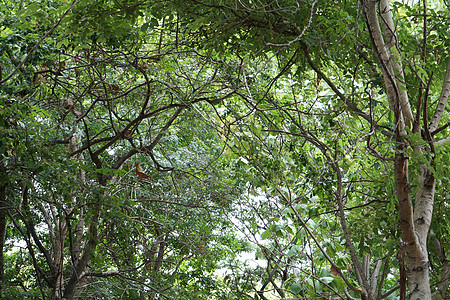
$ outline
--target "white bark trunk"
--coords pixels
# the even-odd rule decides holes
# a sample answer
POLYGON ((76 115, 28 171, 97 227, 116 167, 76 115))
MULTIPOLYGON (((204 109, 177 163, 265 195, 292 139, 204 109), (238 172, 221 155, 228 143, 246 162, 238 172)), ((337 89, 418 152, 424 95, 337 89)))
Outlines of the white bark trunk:
POLYGON ((447 66, 445 75, 442 89, 438 104, 436 108, 435 114, 433 115, 430 126, 429 131, 432 132, 437 129, 442 116, 446 106, 450 92, 450 56, 447 61, 447 66))
POLYGON ((397 92, 400 99, 401 110, 407 127, 412 128, 413 120, 414 120, 410 105, 406 88, 404 84, 404 75, 403 68, 400 57, 400 51, 398 47, 398 41, 397 32, 395 27, 391 10, 388 0, 381 0, 379 5, 380 7, 381 26, 383 30, 383 35, 385 38, 386 46, 385 44, 386 49, 389 49, 391 63, 396 76, 396 80, 397 92))
POLYGON ((376 1, 368 0, 362 0, 362 9, 365 16, 369 31, 377 53, 379 58, 380 67, 382 71, 387 94, 388 96, 389 106, 391 110, 394 110, 394 103, 392 97, 389 97, 389 95, 395 95, 395 79, 394 72, 392 66, 390 62, 390 52, 385 43, 381 30, 376 9, 376 1))
POLYGON ((429 263, 427 249, 427 238, 432 218, 432 214, 434 201, 435 185, 435 179, 431 171, 427 166, 423 165, 420 171, 419 178, 420 187, 416 195, 413 219, 416 238, 416 245, 407 246, 407 258, 406 256, 409 294, 409 299, 414 300, 426 300, 431 299, 431 293, 429 281, 429 263))
MULTIPOLYGON (((385 85, 390 108, 394 111, 397 121, 396 136, 398 141, 395 162, 395 181, 396 191, 399 203, 400 227, 406 253, 406 262, 409 293, 409 300, 431 300, 431 294, 429 279, 429 265, 426 242, 432 216, 435 187, 435 179, 428 166, 422 166, 420 172, 418 180, 420 185, 416 195, 414 208, 409 190, 411 186, 408 176, 408 158, 404 154, 408 146, 404 145, 404 125, 411 128, 414 120, 404 83, 404 78, 397 37, 392 15, 388 0, 361 0, 363 12, 365 16, 369 31, 382 68, 385 85), (380 10, 379 16, 376 9, 378 1, 380 10)), ((436 111, 443 111, 441 102, 436 111)), ((442 100, 447 99, 443 90, 442 100)), ((436 116, 436 125, 441 117, 436 116)), ((413 149, 420 152, 420 148, 413 149)))

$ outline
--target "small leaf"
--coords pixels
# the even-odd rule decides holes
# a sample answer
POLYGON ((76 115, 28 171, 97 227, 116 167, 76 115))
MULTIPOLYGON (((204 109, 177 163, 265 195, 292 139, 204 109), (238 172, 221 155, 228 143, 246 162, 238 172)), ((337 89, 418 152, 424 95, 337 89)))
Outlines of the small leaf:
POLYGON ((322 276, 321 281, 327 284, 331 283, 334 279, 335 278, 329 277, 323 277, 322 276))
POLYGON ((266 239, 272 236, 272 233, 269 227, 265 232, 261 234, 261 237, 262 239, 266 239))
POLYGON ((289 287, 289 291, 296 295, 297 295, 303 290, 303 286, 299 283, 296 282, 294 283, 289 287))
POLYGON ((142 32, 148 31, 146 30, 148 29, 150 24, 147 22, 143 24, 140 29, 141 29, 142 32))
POLYGON ((287 232, 293 235, 294 235, 294 231, 293 230, 290 226, 286 226, 285 229, 287 232))
POLYGON ((291 210, 289 209, 291 208, 286 208, 280 213, 284 216, 285 216, 289 214, 291 210))
POLYGON ((288 257, 290 258, 294 256, 298 253, 297 247, 294 245, 295 246, 291 247, 287 254, 288 257))
POLYGON ((338 276, 339 274, 338 270, 333 265, 330 270, 330 273, 335 276, 338 276))

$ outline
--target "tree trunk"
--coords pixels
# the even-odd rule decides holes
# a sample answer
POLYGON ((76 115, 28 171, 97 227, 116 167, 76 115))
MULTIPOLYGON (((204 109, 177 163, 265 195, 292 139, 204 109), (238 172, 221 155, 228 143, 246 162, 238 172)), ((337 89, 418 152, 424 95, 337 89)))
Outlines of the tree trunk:
POLYGON ((52 293, 52 300, 58 300, 62 298, 64 289, 63 271, 64 261, 64 242, 66 237, 67 231, 67 227, 64 219, 59 219, 56 223, 55 228, 55 232, 53 246, 53 254, 54 258, 53 260, 55 268, 56 274, 54 274, 55 282, 55 286, 52 293))
POLYGON ((69 299, 73 299, 75 294, 75 290, 78 285, 80 278, 86 270, 90 259, 91 254, 94 252, 97 245, 97 230, 98 212, 95 219, 92 222, 90 226, 88 231, 88 235, 90 238, 86 245, 82 256, 74 268, 71 276, 65 288, 64 294, 63 298, 69 299))
MULTIPOLYGON (((416 120, 413 119, 406 89, 402 88, 404 79, 402 70, 399 50, 397 46, 398 40, 388 0, 375 1, 371 0, 361 0, 362 8, 368 28, 383 74, 389 106, 395 115, 395 123, 396 153, 394 161, 395 185, 399 208, 400 221, 400 228, 402 236, 402 246, 406 253, 406 271, 409 291, 409 300, 431 300, 431 292, 429 282, 429 265, 426 242, 432 216, 435 186, 435 180, 434 176, 428 167, 424 165, 420 167, 418 178, 419 185, 414 205, 411 196, 411 185, 408 175, 408 169, 409 159, 406 155, 409 146, 405 143, 406 135, 405 126, 413 130, 412 125, 415 121, 420 132, 420 115, 418 110, 416 120), (379 10, 377 13, 377 5, 379 1, 379 10)), ((412 147, 417 154, 422 155, 420 147, 412 147)), ((427 122, 424 116, 425 131, 429 131, 427 122)), ((427 142, 432 143, 432 138, 428 137, 427 142)))
POLYGON ((407 245, 406 249, 407 257, 406 256, 409 291, 409 299, 413 300, 418 299, 431 299, 431 293, 429 281, 429 263, 427 249, 427 237, 431 222, 432 216, 435 188, 435 179, 430 169, 426 166, 422 166, 418 179, 420 184, 419 189, 416 196, 413 219, 414 225, 414 231, 416 240, 414 245, 407 245))
POLYGON ((434 176, 426 166, 422 166, 419 178, 420 186, 416 196, 414 211, 410 195, 410 184, 408 178, 408 162, 406 157, 402 154, 397 154, 395 164, 395 181, 400 213, 400 225, 403 241, 403 245, 406 251, 406 265, 408 282, 409 296, 409 300, 427 300, 431 299, 431 292, 429 282, 429 264, 426 244, 429 227, 431 222, 433 203, 435 184, 434 176))

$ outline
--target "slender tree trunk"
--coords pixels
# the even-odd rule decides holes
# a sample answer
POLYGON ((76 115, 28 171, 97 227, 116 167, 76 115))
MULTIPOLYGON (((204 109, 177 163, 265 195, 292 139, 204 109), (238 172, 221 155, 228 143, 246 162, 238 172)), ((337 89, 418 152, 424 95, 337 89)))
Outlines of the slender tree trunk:
MULTIPOLYGON (((418 176, 419 184, 414 206, 411 195, 411 183, 408 177, 408 170, 409 158, 405 154, 409 147, 406 142, 405 127, 412 129, 412 124, 416 124, 416 132, 420 132, 420 113, 422 108, 419 106, 415 120, 413 116, 406 89, 402 88, 404 80, 398 44, 398 40, 390 6, 388 0, 361 0, 362 8, 368 28, 383 74, 390 109, 394 111, 396 128, 395 132, 396 142, 396 151, 394 168, 396 193, 398 197, 400 230, 402 235, 402 246, 405 250, 406 256, 406 272, 408 281, 409 295, 409 300, 431 300, 431 292, 429 282, 429 264, 427 252, 427 237, 431 222, 435 188, 435 177, 427 166, 421 166, 418 176)), ((425 131, 429 132, 428 124, 425 110, 423 123, 425 131)), ((419 147, 412 147, 419 156, 423 155, 419 147)), ((432 144, 432 138, 428 137, 426 141, 432 144)), ((437 123, 440 118, 435 118, 437 123)), ((424 103, 424 109, 428 108, 424 103)))
MULTIPOLYGON (((84 251, 82 251, 82 246, 83 236, 85 232, 84 227, 85 224, 84 209, 80 208, 77 224, 73 232, 69 229, 70 225, 70 220, 65 220, 66 224, 65 226, 64 237, 69 230, 69 239, 71 255, 72 269, 72 273, 65 287, 61 285, 61 294, 63 294, 63 298, 69 299, 76 298, 79 292, 76 288, 80 286, 80 281, 83 274, 86 270, 92 253, 94 252, 97 245, 97 236, 99 213, 100 207, 97 205, 95 215, 90 224, 87 234, 89 239, 84 246, 84 251), (74 240, 72 237, 74 234, 74 240)), ((74 152, 80 144, 80 137, 77 135, 72 138, 69 145, 70 148, 70 152, 74 152)), ((80 169, 79 179, 84 185, 86 182, 85 171, 80 169)), ((76 156, 80 163, 85 164, 85 160, 82 153, 76 156)), ((73 196, 79 191, 73 191, 72 198, 73 207, 76 207, 76 197, 73 196)), ((61 272, 60 284, 64 285, 63 277, 61 272)), ((61 219, 61 226, 63 226, 63 222, 61 219)))
POLYGON ((407 158, 400 153, 396 158, 395 168, 396 186, 397 195, 399 203, 400 217, 400 227, 404 245, 406 252, 406 266, 408 282, 409 296, 409 300, 427 300, 431 299, 431 292, 429 282, 429 264, 426 244, 428 231, 430 226, 433 203, 435 181, 431 172, 427 172, 423 177, 421 187, 417 194, 415 206, 413 210, 410 194, 410 184, 408 178, 408 165, 407 158))
POLYGON ((75 294, 75 290, 78 285, 80 279, 87 268, 91 255, 95 251, 97 244, 97 239, 98 231, 97 233, 98 225, 97 227, 98 216, 98 212, 96 216, 92 222, 88 231, 88 235, 90 238, 86 245, 82 256, 78 262, 74 267, 70 278, 65 288, 63 298, 69 299, 73 299, 75 294))
POLYGON ((56 222, 55 229, 55 234, 54 236, 55 240, 53 244, 53 249, 55 272, 56 270, 55 279, 55 286, 52 293, 52 300, 58 300, 62 298, 64 289, 63 271, 64 261, 64 243, 67 232, 67 227, 64 219, 60 219, 56 222))
POLYGON ((413 219, 414 225, 414 231, 416 239, 415 245, 407 245, 406 250, 407 254, 406 258, 409 290, 409 299, 414 300, 425 299, 431 299, 431 293, 429 281, 429 262, 427 250, 427 242, 428 232, 431 224, 435 189, 435 179, 430 169, 426 166, 422 166, 419 178, 420 187, 416 195, 413 219))

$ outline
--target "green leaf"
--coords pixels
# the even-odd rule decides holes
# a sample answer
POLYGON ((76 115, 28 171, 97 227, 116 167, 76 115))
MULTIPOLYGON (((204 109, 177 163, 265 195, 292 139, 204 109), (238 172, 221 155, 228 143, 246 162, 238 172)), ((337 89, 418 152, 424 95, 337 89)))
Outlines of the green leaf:
POLYGON ((329 284, 335 279, 332 277, 324 277, 320 278, 321 280, 322 281, 327 284, 329 284))
POLYGON ((294 283, 290 285, 289 290, 291 292, 296 295, 300 294, 303 290, 303 286, 299 283, 295 282, 294 283))
POLYGON ((269 227, 268 229, 261 234, 261 238, 264 239, 266 239, 272 236, 272 233, 269 227))

